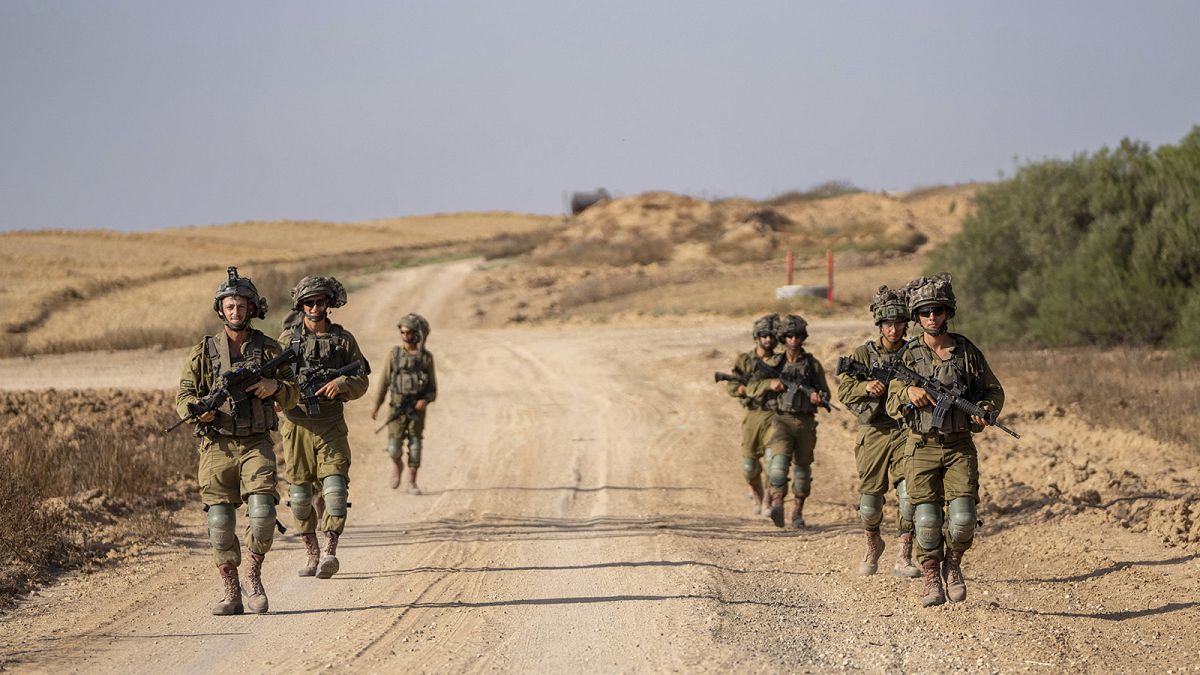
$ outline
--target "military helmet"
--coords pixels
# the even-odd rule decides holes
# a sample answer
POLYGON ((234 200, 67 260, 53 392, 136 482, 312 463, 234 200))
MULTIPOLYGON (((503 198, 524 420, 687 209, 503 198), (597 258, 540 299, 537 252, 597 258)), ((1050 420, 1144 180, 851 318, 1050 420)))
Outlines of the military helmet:
POLYGON ((333 277, 315 276, 310 275, 303 278, 291 291, 293 302, 293 310, 300 311, 304 299, 320 295, 326 295, 329 299, 329 308, 337 308, 346 304, 347 296, 345 289, 341 283, 333 277))
POLYGON ((948 317, 953 317, 955 313, 956 302, 951 282, 951 275, 947 272, 942 272, 932 276, 919 278, 910 282, 906 288, 908 307, 911 320, 916 321, 918 310, 922 307, 933 305, 941 305, 947 308, 948 317))
POLYGON ((875 294, 869 307, 873 315, 875 326, 885 321, 909 321, 909 311, 907 305, 905 289, 893 290, 883 284, 875 294))
POLYGON ((430 334, 430 323, 422 316, 415 313, 410 313, 403 316, 398 322, 397 328, 405 328, 418 333, 419 337, 418 342, 423 343, 430 334))
POLYGON ((786 335, 795 335, 799 336, 801 342, 807 339, 807 322, 801 317, 797 315, 789 315, 780 319, 777 325, 776 332, 777 340, 782 344, 786 335))
POLYGON ((231 266, 227 268, 228 279, 218 286, 213 301, 213 311, 224 320, 224 316, 221 310, 221 302, 225 297, 240 296, 245 297, 255 307, 255 311, 251 314, 249 318, 265 319, 268 309, 267 299, 259 296, 257 289, 249 278, 239 277, 236 266, 231 266))
POLYGON ((780 317, 777 313, 772 313, 759 318, 753 323, 752 336, 756 339, 769 335, 774 337, 780 317))

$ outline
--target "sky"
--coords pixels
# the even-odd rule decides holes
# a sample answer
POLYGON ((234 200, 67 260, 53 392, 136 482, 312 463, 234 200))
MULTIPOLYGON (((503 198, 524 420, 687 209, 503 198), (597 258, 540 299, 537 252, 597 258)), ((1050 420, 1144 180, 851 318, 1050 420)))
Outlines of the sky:
POLYGON ((357 220, 460 211, 562 212, 564 192, 605 187, 618 196, 663 189, 708 198, 739 196, 761 198, 838 179, 872 191, 995 180, 1027 162, 1097 151, 1126 137, 1156 145, 1178 142, 1200 119, 1200 2, 1010 2, 592 1, 213 2, 6 0, 0 4, 0 230, 55 228, 151 229, 265 219, 357 220))

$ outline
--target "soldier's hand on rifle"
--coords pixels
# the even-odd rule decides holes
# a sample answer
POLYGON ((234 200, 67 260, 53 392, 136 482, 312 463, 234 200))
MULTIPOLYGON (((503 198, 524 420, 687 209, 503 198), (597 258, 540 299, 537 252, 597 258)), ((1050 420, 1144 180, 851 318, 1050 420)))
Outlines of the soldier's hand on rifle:
POLYGON ((746 387, 743 383, 743 385, 739 385, 737 392, 739 396, 746 396, 746 387))
MULTIPOLYGON (((971 419, 974 424, 981 426, 990 426, 990 423, 985 419, 978 416, 972 415, 971 419)), ((984 404, 979 406, 985 410, 989 411, 993 408, 989 405, 984 404)))
POLYGON ((814 406, 823 406, 823 400, 820 391, 813 391, 809 396, 810 403, 814 406))
POLYGON ((882 396, 886 390, 885 384, 878 380, 872 380, 866 383, 866 391, 873 396, 882 396))
POLYGON ((336 379, 327 383, 314 394, 318 397, 321 397, 329 399, 333 399, 341 393, 341 389, 336 379))
POLYGON ((246 388, 247 392, 252 393, 260 399, 267 399, 274 395, 279 390, 279 381, 272 379, 264 378, 246 388))
POLYGON ((924 388, 913 386, 907 386, 907 392, 910 400, 915 407, 922 407, 934 405, 936 403, 924 388))
POLYGON ((215 410, 211 410, 197 417, 196 420, 201 423, 208 423, 214 420, 216 416, 217 412, 215 410))
POLYGON ((417 411, 423 411, 427 405, 427 400, 421 399, 416 401, 413 408, 417 411))
POLYGON ((786 386, 782 382, 780 379, 772 379, 770 382, 770 390, 777 392, 781 392, 786 390, 786 386))

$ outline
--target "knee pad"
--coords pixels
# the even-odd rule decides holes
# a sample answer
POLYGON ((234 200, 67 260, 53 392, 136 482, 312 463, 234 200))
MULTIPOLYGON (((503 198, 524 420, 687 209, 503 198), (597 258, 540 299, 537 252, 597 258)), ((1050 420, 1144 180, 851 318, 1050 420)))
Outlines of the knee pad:
POLYGON ((969 544, 973 538, 977 518, 975 500, 970 497, 960 497, 950 501, 948 508, 948 518, 947 531, 950 540, 957 544, 969 544))
POLYGON ((754 458, 743 458, 742 468, 745 479, 749 482, 755 482, 761 474, 761 466, 758 460, 754 458))
POLYGON ((861 495, 858 509, 859 517, 868 530, 878 530, 883 517, 883 511, 884 499, 882 496, 870 495, 861 495))
POLYGON ((793 492, 796 497, 807 498, 811 490, 811 478, 812 474, 810 465, 793 465, 793 492))
POLYGON ((234 547, 236 542, 235 530, 236 524, 236 510, 234 506, 229 504, 218 504, 209 506, 207 511, 208 529, 211 544, 215 550, 222 551, 228 550, 234 547))
POLYGON ((403 448, 403 439, 399 437, 393 437, 389 439, 387 451, 390 456, 394 459, 398 459, 402 458, 403 448))
POLYGON ((769 481, 772 487, 779 488, 783 488, 787 485, 788 474, 787 472, 790 461, 789 457, 785 455, 772 455, 768 475, 769 481))
POLYGON ((925 550, 936 550, 940 548, 942 543, 942 510, 940 505, 932 503, 917 504, 914 510, 915 540, 925 550))
POLYGON ((902 479, 896 484, 896 489, 898 500, 898 507, 901 532, 907 532, 912 530, 914 526, 913 521, 914 517, 913 506, 906 490, 906 482, 902 479))
POLYGON ((303 521, 308 519, 312 513, 313 501, 313 491, 311 485, 307 483, 301 484, 294 484, 289 487, 289 505, 294 518, 298 521, 303 521))
POLYGON ((420 464, 422 445, 422 440, 420 437, 410 436, 408 442, 408 456, 410 467, 417 468, 420 464))
POLYGON ((348 487, 346 477, 339 475, 330 475, 323 480, 323 491, 326 513, 332 516, 341 517, 347 516, 348 487))
POLYGON ((247 512, 249 524, 249 531, 257 541, 270 541, 273 537, 276 518, 276 510, 274 496, 266 494, 250 494, 247 499, 247 512))

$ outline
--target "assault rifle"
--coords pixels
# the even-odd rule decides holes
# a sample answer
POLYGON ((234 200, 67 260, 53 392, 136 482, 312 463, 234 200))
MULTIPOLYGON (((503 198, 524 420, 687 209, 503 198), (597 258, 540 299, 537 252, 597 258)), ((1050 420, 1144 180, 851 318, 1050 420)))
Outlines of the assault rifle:
MULTIPOLYGON (((809 386, 783 374, 760 360, 756 360, 755 367, 761 369, 773 378, 778 379, 784 384, 785 390, 782 396, 785 406, 793 409, 797 397, 801 395, 807 398, 814 392, 819 393, 821 401, 820 406, 831 412, 833 408, 827 394, 814 387, 809 386)), ((720 372, 714 372, 714 381, 718 382, 727 381, 735 381, 745 385, 750 381, 750 375, 737 375, 720 372)))
POLYGON ((994 410, 987 409, 977 406, 964 397, 967 388, 962 383, 946 384, 932 378, 925 377, 896 361, 884 365, 869 367, 847 357, 839 357, 837 374, 848 374, 863 379, 875 379, 885 383, 894 378, 898 378, 912 385, 924 389, 935 401, 932 420, 933 426, 940 429, 946 415, 951 407, 955 407, 970 415, 978 417, 1015 438, 1020 438, 1019 434, 998 421, 998 413, 994 410))
POLYGON ((376 429, 374 433, 378 433, 402 416, 416 411, 415 405, 418 400, 415 395, 403 395, 398 404, 392 407, 392 411, 390 415, 379 428, 376 429))
POLYGON ((201 416, 220 407, 228 400, 232 399, 235 404, 247 399, 249 395, 246 389, 264 379, 264 373, 273 372, 279 367, 299 359, 299 355, 290 347, 273 358, 257 366, 239 367, 219 375, 219 383, 210 391, 209 395, 196 402, 187 403, 188 415, 165 429, 163 433, 168 433, 186 422, 194 421, 201 416))
POLYGON ((322 367, 311 367, 301 369, 298 378, 298 382, 300 393, 300 404, 304 405, 307 416, 314 416, 320 413, 320 400, 317 396, 317 392, 328 383, 344 375, 355 375, 361 370, 363 365, 361 361, 356 361, 340 368, 334 369, 322 367))

